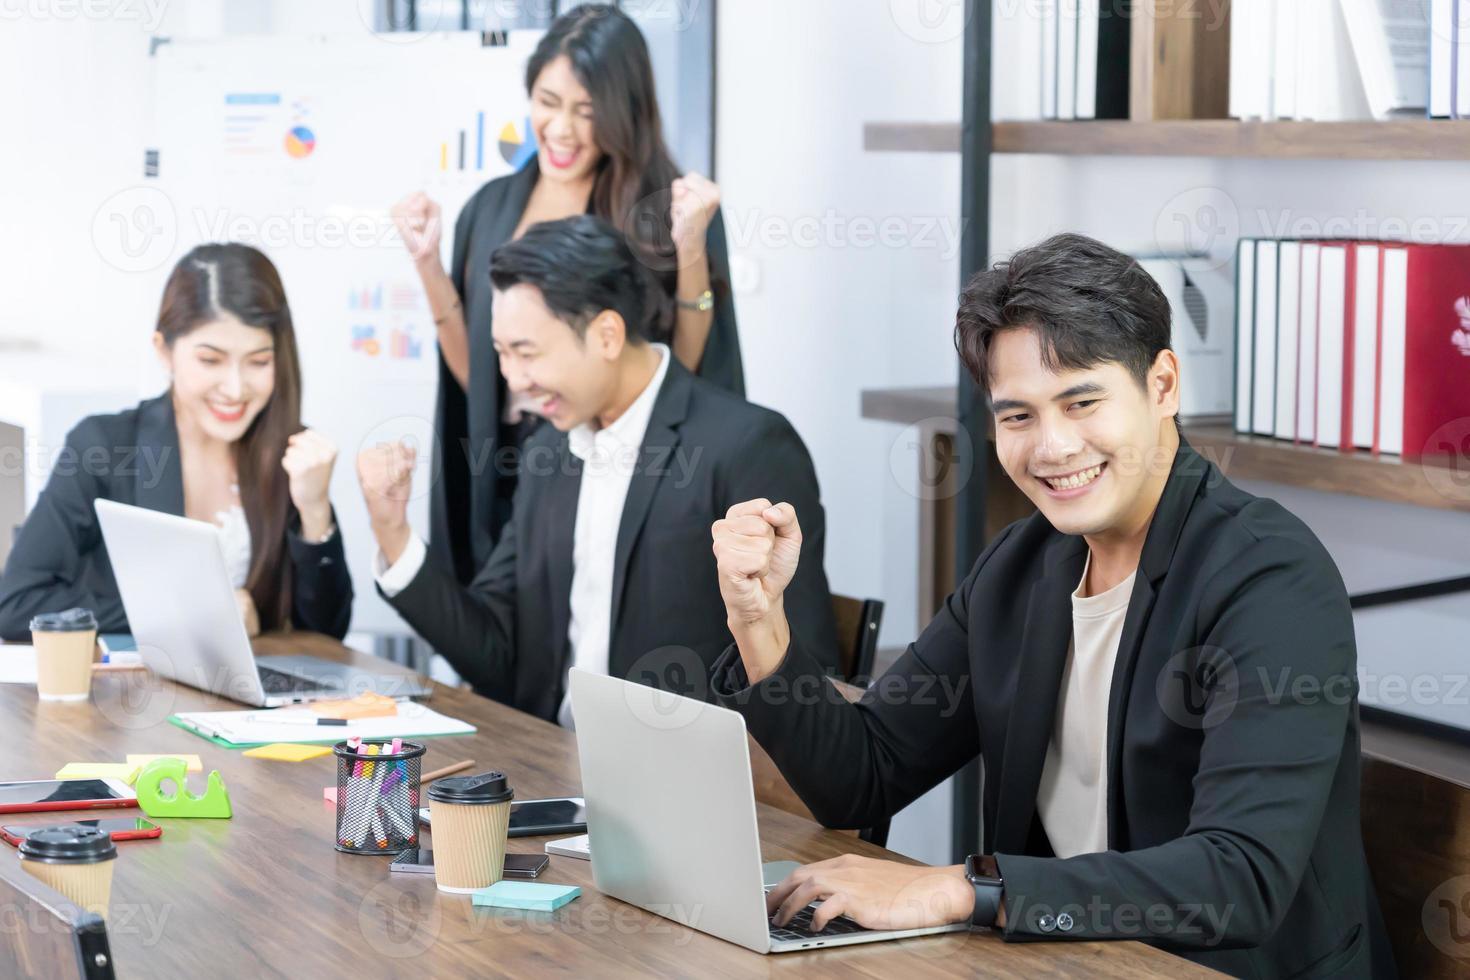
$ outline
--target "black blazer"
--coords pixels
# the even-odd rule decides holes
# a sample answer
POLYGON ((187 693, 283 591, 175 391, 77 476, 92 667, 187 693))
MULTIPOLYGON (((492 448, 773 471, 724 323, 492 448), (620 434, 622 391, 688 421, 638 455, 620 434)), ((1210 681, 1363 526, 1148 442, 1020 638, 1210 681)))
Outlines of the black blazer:
MULTIPOLYGON (((26 519, 0 579, 0 637, 9 640, 29 639, 29 620, 35 615, 79 606, 93 609, 102 632, 130 631, 94 508, 96 499, 108 499, 182 517, 184 497, 177 431, 171 396, 167 393, 120 413, 87 417, 68 434, 65 447, 31 514, 26 519)), ((296 529, 288 531, 287 544, 293 570, 293 626, 342 638, 350 620, 353 590, 339 531, 321 546, 303 541, 296 529)), ((292 526, 299 529, 299 519, 292 509, 292 526)))
POLYGON ((1228 974, 1250 977, 1380 977, 1394 974, 1364 855, 1359 818, 1359 737, 1355 643, 1347 593, 1331 558, 1304 524, 1279 505, 1236 488, 1185 443, 1179 450, 1145 542, 1111 683, 1107 746, 1109 850, 1065 859, 1055 858, 1035 810, 1071 635, 1071 595, 1081 578, 1088 549, 1084 539, 1058 533, 1039 513, 1010 526, 995 539, 919 638, 857 706, 818 697, 801 707, 777 693, 818 670, 796 633, 779 671, 751 689, 733 646, 715 667, 715 695, 738 711, 817 817, 832 827, 863 827, 887 818, 980 754, 984 763, 984 850, 995 854, 1004 880, 1008 939, 1141 939, 1228 974))
MULTIPOLYGON (((462 302, 469 343, 469 391, 463 390, 440 355, 435 427, 443 470, 431 491, 430 558, 466 584, 485 563, 509 517, 516 476, 514 465, 496 459, 496 449, 510 441, 500 422, 507 396, 492 341, 492 291, 488 273, 491 254, 514 234, 539 175, 539 163, 533 158, 519 172, 488 182, 465 204, 456 222, 450 275, 462 302)), ((722 215, 717 211, 706 234, 711 286, 715 299, 714 317, 698 376, 739 395, 745 392, 722 215)))
MULTIPOLYGON (((668 371, 655 404, 627 495, 616 540, 609 670, 614 675, 704 698, 709 667, 731 641, 712 554, 711 525, 734 504, 762 496, 792 502, 803 515, 804 559, 784 600, 804 646, 820 665, 836 668, 836 632, 822 560, 825 530, 815 471, 800 438, 784 417, 691 376, 671 355, 668 371)), ((568 448, 568 437, 547 425, 528 439, 512 518, 489 560, 468 588, 429 560, 408 586, 387 601, 482 694, 546 719, 554 719, 563 697, 572 654, 568 640, 575 523, 582 463, 568 448)))

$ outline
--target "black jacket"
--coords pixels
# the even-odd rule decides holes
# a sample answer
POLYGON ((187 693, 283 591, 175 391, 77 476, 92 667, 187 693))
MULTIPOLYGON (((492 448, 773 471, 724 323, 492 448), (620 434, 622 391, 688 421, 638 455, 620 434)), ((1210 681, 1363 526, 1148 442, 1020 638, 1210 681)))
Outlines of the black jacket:
MULTIPOLYGON (((466 584, 486 562, 509 516, 516 476, 514 463, 497 458, 497 452, 511 440, 500 423, 507 396, 492 341, 492 292, 489 274, 490 255, 513 236, 540 173, 534 157, 521 171, 486 183, 464 206, 456 222, 450 276, 461 300, 469 341, 469 391, 464 391, 441 356, 434 422, 442 472, 431 491, 430 558, 466 584)), ((716 309, 698 376, 729 391, 744 395, 744 384, 722 215, 717 211, 707 232, 707 252, 716 309)))
MULTIPOLYGON (((71 430, 47 484, 22 527, 0 579, 0 639, 27 640, 32 616, 79 606, 93 609, 102 632, 130 632, 94 507, 96 499, 106 499, 179 516, 184 515, 184 497, 178 438, 171 396, 167 393, 118 414, 90 416, 71 430)), ((324 545, 307 544, 294 529, 287 532, 287 547, 292 564, 293 598, 292 621, 295 628, 344 637, 350 621, 353 593, 340 530, 324 545)), ((299 528, 299 519, 292 509, 292 528, 299 528)))
POLYGON ((1335 564, 1305 525, 1275 502, 1244 493, 1184 443, 1177 455, 1143 549, 1112 677, 1107 744, 1108 851, 1056 859, 1037 815, 1037 796, 1072 631, 1070 595, 1080 580, 1088 550, 1083 538, 1060 534, 1039 514, 1011 525, 996 538, 916 642, 856 707, 828 697, 800 707, 781 692, 817 673, 797 633, 779 670, 751 689, 733 646, 715 667, 715 694, 738 711, 818 818, 832 827, 863 827, 887 818, 980 754, 984 763, 984 849, 996 856, 1004 882, 1008 940, 1139 938, 1231 975, 1250 977, 1382 977, 1393 972, 1360 836, 1356 651, 1348 598, 1335 564))
MULTIPOLYGON (((804 559, 785 597, 803 646, 823 666, 835 667, 838 653, 830 596, 822 564, 825 531, 815 472, 804 445, 785 418, 691 376, 670 354, 669 370, 658 394, 626 498, 616 540, 609 669, 614 675, 704 698, 709 667, 731 641, 712 554, 711 525, 734 504, 763 496, 792 502, 803 515, 804 559)), ((489 560, 468 588, 428 560, 406 588, 386 600, 482 694, 545 719, 554 719, 564 695, 571 651, 568 639, 574 534, 582 465, 568 447, 568 437, 547 425, 528 440, 512 518, 489 560)))

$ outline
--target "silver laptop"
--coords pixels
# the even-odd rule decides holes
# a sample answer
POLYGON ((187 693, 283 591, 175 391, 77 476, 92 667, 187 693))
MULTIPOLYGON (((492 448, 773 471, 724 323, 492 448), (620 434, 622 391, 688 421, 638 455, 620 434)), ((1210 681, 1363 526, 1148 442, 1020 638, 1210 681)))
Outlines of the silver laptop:
POLYGON ((784 928, 773 927, 766 912, 765 892, 796 866, 789 861, 762 865, 744 718, 731 710, 573 667, 570 682, 595 883, 601 892, 762 954, 968 930, 968 923, 899 931, 868 930, 840 916, 819 933, 809 929, 811 905, 784 928))
POLYGON ((161 676, 243 703, 266 707, 316 700, 353 697, 370 691, 397 698, 429 695, 432 689, 417 675, 407 671, 370 673, 343 664, 305 655, 255 656, 238 609, 215 525, 106 500, 98 499, 95 506, 130 628, 144 663, 161 676))

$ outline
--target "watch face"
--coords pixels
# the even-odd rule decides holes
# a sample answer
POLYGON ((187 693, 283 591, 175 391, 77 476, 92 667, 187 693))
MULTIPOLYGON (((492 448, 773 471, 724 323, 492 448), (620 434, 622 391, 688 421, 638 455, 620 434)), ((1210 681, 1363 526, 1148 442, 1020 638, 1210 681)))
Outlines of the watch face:
POLYGON ((974 883, 1002 884, 1002 879, 998 876, 991 876, 986 874, 983 869, 983 860, 981 855, 968 855, 964 866, 967 879, 974 883))

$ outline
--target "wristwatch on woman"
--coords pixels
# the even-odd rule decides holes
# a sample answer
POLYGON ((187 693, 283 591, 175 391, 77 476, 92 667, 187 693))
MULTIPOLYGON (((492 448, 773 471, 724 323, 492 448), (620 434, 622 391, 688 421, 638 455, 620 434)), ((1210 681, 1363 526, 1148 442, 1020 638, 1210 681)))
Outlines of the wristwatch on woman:
POLYGON ((710 289, 706 289, 694 300, 688 301, 675 297, 678 308, 700 312, 707 312, 713 309, 714 303, 713 293, 710 289))
POLYGON ((975 897, 974 909, 971 918, 971 924, 988 928, 994 926, 999 915, 1003 894, 1003 878, 999 875, 999 865, 995 865, 996 875, 987 875, 984 871, 984 858, 980 855, 969 855, 965 862, 965 874, 974 889, 975 897))

